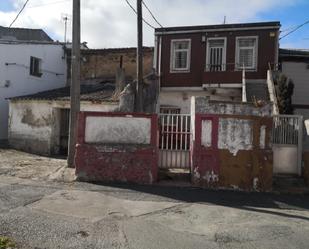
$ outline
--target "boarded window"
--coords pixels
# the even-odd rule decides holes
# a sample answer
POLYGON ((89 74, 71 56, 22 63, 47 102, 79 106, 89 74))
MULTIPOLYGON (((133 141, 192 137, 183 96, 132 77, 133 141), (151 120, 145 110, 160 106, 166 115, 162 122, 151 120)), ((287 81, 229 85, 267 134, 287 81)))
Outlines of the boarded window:
POLYGON ((207 65, 206 70, 209 71, 225 71, 226 55, 226 40, 224 39, 210 39, 209 41, 208 39, 207 50, 207 65))
POLYGON ((172 59, 171 66, 172 71, 188 71, 190 67, 190 50, 191 44, 190 40, 176 40, 172 41, 172 59))
POLYGON ((41 67, 41 59, 34 57, 31 56, 30 59, 30 75, 37 77, 41 77, 42 76, 41 67))
POLYGON ((250 69, 256 69, 257 67, 257 39, 258 38, 255 37, 251 38, 238 38, 237 41, 237 56, 236 61, 237 65, 236 65, 238 69, 243 69, 241 68, 250 69))

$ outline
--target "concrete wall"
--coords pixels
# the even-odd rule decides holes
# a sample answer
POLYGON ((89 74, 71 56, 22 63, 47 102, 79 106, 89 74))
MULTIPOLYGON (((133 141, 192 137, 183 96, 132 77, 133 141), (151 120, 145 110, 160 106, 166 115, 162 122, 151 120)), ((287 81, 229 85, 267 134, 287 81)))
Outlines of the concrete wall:
POLYGON ((191 100, 192 96, 203 97, 208 97, 212 100, 221 101, 241 101, 242 94, 241 89, 233 88, 228 89, 226 88, 215 88, 205 91, 201 88, 199 91, 194 91, 186 89, 182 90, 175 90, 171 89, 167 90, 165 89, 161 89, 158 102, 159 106, 169 106, 176 107, 181 109, 181 113, 185 114, 189 114, 191 109, 191 100))
POLYGON ((42 91, 61 87, 65 86, 66 78, 66 62, 62 45, 44 44, 0 44, 0 125, 0 140, 6 140, 8 137, 8 122, 9 106, 6 98, 34 93, 42 91), (30 60, 30 56, 33 56, 42 59, 42 70, 43 74, 41 78, 32 76, 29 74, 30 60), (4 65, 7 63, 11 63, 8 65, 4 65))
MULTIPOLYGON (((60 109, 69 109, 69 103, 65 101, 53 101, 21 100, 17 100, 13 101, 10 101, 9 124, 8 131, 9 129, 9 143, 11 147, 31 153, 43 155, 49 155, 58 154, 60 143, 60 109)), ((81 111, 113 111, 119 106, 116 104, 94 104, 90 102, 81 102, 81 111)))
POLYGON ((212 102, 204 98, 193 98, 191 103, 195 106, 192 109, 195 119, 192 154, 192 181, 195 185, 204 187, 229 188, 251 191, 267 191, 272 189, 272 151, 270 143, 272 128, 272 118, 266 115, 271 111, 271 106, 266 106, 262 108, 257 108, 248 104, 226 103, 212 102))
POLYGON ((76 169, 76 174, 81 181, 125 182, 129 182, 151 184, 157 180, 158 169, 157 122, 157 116, 153 115, 109 113, 97 113, 81 112, 79 118, 78 143, 77 145, 75 163, 76 169))

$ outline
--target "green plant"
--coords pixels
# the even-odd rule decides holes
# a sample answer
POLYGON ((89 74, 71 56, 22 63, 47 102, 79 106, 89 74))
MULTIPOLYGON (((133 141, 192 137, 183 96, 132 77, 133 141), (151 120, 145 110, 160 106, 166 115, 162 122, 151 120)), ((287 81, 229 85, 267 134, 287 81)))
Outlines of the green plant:
POLYGON ((15 248, 15 244, 12 240, 7 237, 0 236, 0 249, 11 249, 15 248))
POLYGON ((281 74, 276 75, 274 79, 274 82, 276 86, 276 88, 278 100, 279 113, 282 114, 293 114, 292 97, 294 90, 294 85, 291 79, 288 79, 284 74, 280 73, 281 74))

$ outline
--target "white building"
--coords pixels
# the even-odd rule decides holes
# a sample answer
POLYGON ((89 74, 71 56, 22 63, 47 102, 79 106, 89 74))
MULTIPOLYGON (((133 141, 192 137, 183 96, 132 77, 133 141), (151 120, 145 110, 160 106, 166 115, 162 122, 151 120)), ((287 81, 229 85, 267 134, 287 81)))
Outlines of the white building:
POLYGON ((11 29, 0 27, 0 114, 0 143, 6 143, 8 138, 8 121, 9 107, 7 98, 29 94, 65 86, 66 82, 66 74, 67 70, 63 44, 52 41, 50 37, 42 30, 21 29, 11 29))

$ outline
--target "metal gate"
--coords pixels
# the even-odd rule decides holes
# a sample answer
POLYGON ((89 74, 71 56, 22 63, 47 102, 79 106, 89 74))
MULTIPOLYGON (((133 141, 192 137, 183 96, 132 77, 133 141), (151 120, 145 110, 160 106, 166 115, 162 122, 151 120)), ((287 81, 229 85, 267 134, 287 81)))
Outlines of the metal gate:
POLYGON ((296 115, 277 115, 273 117, 273 129, 272 140, 274 156, 274 173, 281 174, 296 174, 301 175, 302 161, 302 148, 303 126, 303 117, 296 115))
POLYGON ((159 151, 160 149, 159 158, 159 168, 182 168, 186 169, 190 168, 191 162, 190 156, 191 134, 191 119, 190 115, 182 114, 159 114, 159 151))

